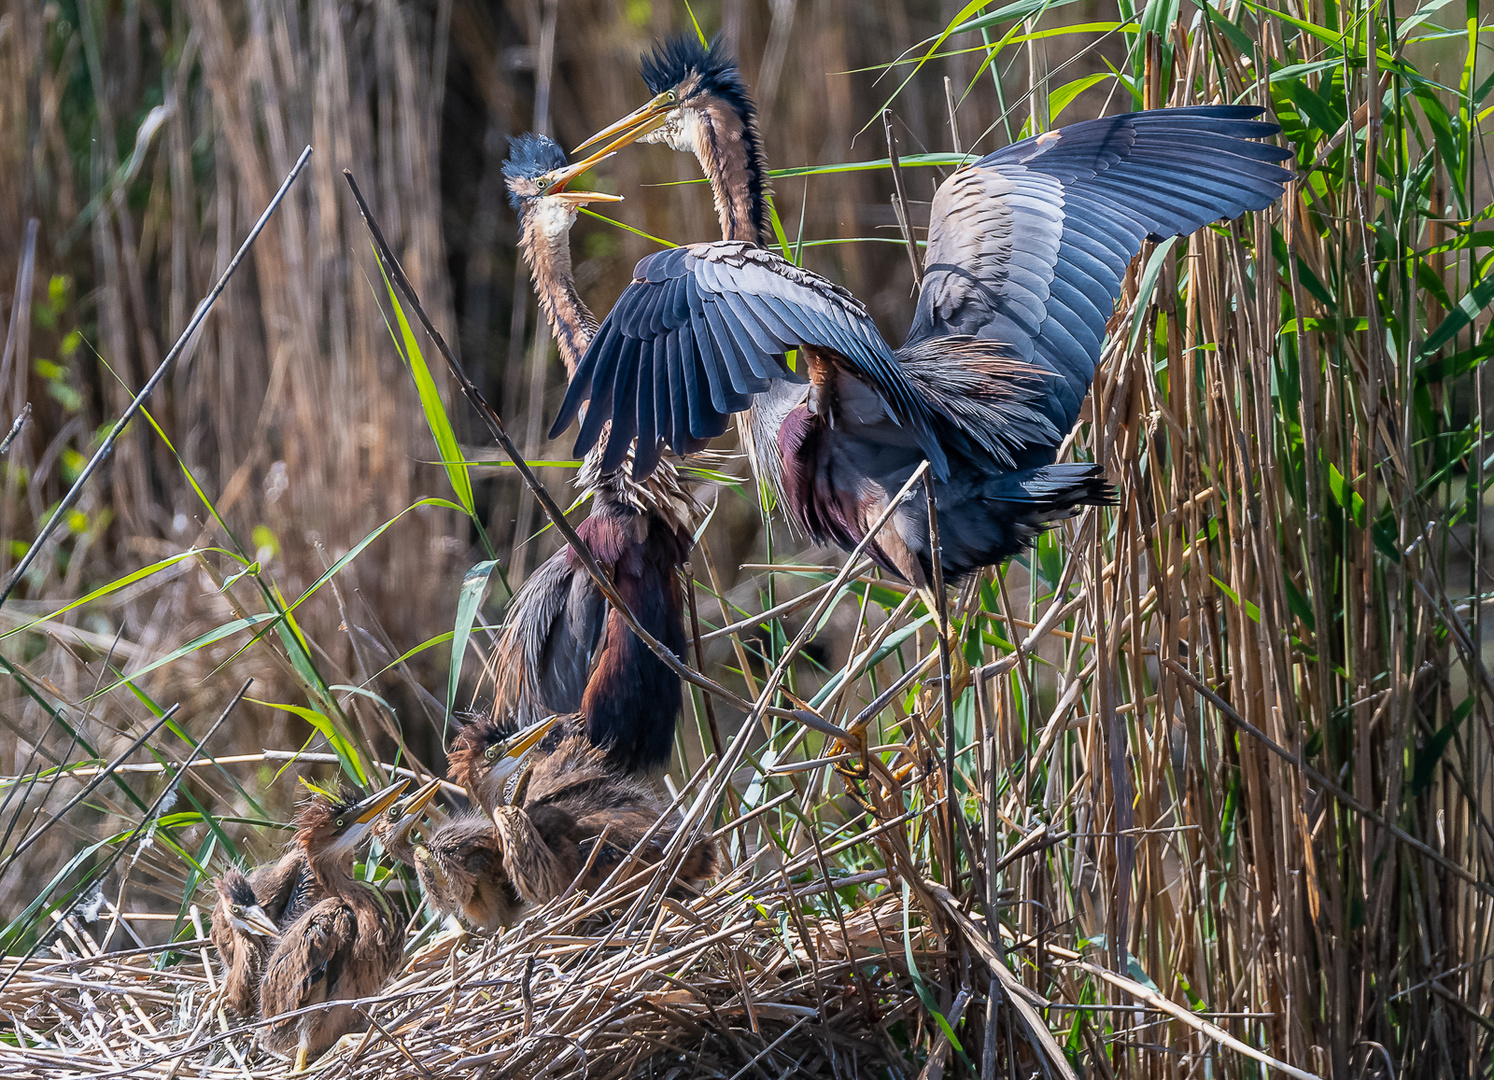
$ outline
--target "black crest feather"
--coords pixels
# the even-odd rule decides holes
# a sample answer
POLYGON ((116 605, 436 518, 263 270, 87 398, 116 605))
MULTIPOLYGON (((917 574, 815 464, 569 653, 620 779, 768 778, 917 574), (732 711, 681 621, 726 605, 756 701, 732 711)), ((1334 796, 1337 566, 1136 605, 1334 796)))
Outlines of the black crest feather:
MULTIPOLYGON (((562 148, 550 137, 535 133, 527 133, 512 138, 510 145, 510 153, 501 170, 506 180, 533 179, 569 164, 562 148)), ((509 200, 516 208, 522 197, 511 191, 509 200)))
POLYGON ((228 869, 218 880, 218 888, 232 903, 245 907, 251 906, 259 902, 249 882, 241 869, 235 866, 228 869))
POLYGON ((698 75, 704 87, 725 97, 733 92, 750 101, 735 58, 729 52, 722 35, 718 33, 707 46, 695 34, 686 34, 657 44, 652 52, 644 57, 641 64, 642 76, 650 92, 656 95, 680 84, 692 71, 698 75))
POLYGON ((692 73, 698 77, 698 91, 712 94, 735 112, 741 125, 751 173, 753 213, 759 243, 768 244, 773 237, 766 199, 768 192, 767 166, 757 123, 756 106, 740 71, 736 58, 730 54, 723 36, 718 33, 708 45, 702 43, 697 35, 687 34, 660 43, 641 61, 641 74, 651 94, 657 95, 680 85, 692 73))

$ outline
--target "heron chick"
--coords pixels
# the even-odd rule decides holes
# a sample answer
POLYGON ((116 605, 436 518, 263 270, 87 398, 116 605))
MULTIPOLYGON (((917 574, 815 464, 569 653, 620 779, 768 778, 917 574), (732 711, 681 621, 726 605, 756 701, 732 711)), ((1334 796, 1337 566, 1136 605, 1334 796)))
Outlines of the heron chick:
POLYGON ((269 1022, 259 1034, 260 1045, 275 1055, 293 1058, 297 1073, 345 1034, 363 1029, 367 1022, 362 1013, 340 1002, 376 994, 399 965, 405 938, 405 925, 380 891, 353 878, 354 848, 410 783, 402 780, 363 798, 317 791, 297 812, 295 842, 303 848, 310 871, 326 895, 283 931, 267 961, 260 991, 260 1014, 269 1022), (283 1015, 318 1005, 325 1007, 289 1016, 283 1015))
POLYGON ((250 880, 239 867, 231 867, 213 881, 218 897, 212 916, 211 938, 224 963, 223 1001, 228 1008, 241 1017, 252 1017, 257 1009, 259 986, 266 958, 280 935, 280 927, 262 906, 251 885, 250 880))

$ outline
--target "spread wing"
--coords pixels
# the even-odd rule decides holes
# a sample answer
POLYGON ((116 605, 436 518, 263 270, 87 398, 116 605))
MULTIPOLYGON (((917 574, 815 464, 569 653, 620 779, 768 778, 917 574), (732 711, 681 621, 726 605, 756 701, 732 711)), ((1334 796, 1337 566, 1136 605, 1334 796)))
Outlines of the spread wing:
POLYGON ((887 401, 892 416, 905 425, 941 474, 947 463, 930 427, 930 415, 862 305, 844 289, 765 250, 746 243, 725 241, 673 249, 650 255, 636 265, 634 279, 603 322, 574 375, 551 436, 556 437, 591 400, 575 446, 579 455, 596 444, 605 421, 613 423, 601 469, 604 473, 621 466, 632 438, 638 440, 633 477, 642 477, 654 468, 664 443, 681 453, 693 452, 724 431, 731 414, 742 411, 776 379, 797 379, 782 360, 786 351, 810 345, 835 354, 887 401))
POLYGON ((939 188, 933 201, 923 287, 908 340, 911 344, 941 335, 962 334, 1000 341, 1012 356, 1056 373, 1042 408, 1061 435, 1072 429, 1088 388, 1126 268, 1144 239, 1186 235, 1211 222, 1264 208, 1280 196, 1290 174, 1275 163, 1291 155, 1281 148, 1253 141, 1277 134, 1279 126, 1254 119, 1262 110, 1241 106, 1204 106, 1134 113, 1078 123, 1013 144, 953 173, 939 188))

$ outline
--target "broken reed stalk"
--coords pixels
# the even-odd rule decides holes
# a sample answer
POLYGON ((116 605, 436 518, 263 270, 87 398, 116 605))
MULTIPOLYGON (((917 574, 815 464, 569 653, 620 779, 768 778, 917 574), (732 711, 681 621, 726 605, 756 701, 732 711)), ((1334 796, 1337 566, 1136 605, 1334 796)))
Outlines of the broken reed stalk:
MULTIPOLYGON (((631 630, 661 661, 683 680, 744 710, 753 709, 752 704, 708 677, 684 664, 669 648, 644 629, 610 579, 508 435, 502 421, 463 368, 429 318, 414 289, 398 263, 350 170, 342 171, 372 237, 376 254, 388 275, 414 309, 418 319, 445 360, 460 389, 512 463, 557 530, 564 537, 602 593, 631 630)), ((772 715, 825 726, 823 719, 774 708, 772 715)))
POLYGON ((308 144, 212 289, 199 304, 186 326, 164 358, 109 431, 99 448, 89 460, 14 569, 0 592, 0 607, 4 604, 29 567, 78 498, 91 476, 110 455, 118 438, 172 368, 176 360, 192 341, 214 304, 301 172, 313 152, 308 144))
POLYGON ((0 457, 5 454, 23 429, 32 414, 32 404, 28 401, 23 406, 4 439, 0 441, 0 457))

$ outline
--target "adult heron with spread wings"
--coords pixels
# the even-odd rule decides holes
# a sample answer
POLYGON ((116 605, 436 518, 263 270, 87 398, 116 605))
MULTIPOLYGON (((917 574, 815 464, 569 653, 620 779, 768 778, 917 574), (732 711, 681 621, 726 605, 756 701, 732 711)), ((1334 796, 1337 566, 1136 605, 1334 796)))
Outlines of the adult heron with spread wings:
MULTIPOLYGON (((1018 553, 1055 520, 1114 497, 1098 465, 1056 462, 1058 448, 1079 417, 1127 267, 1145 240, 1190 234, 1208 223, 1267 207, 1284 191, 1286 151, 1259 141, 1280 131, 1249 106, 1202 106, 1136 113, 1083 122, 1020 141, 955 170, 933 197, 922 291, 905 344, 893 350, 851 293, 744 238, 668 249, 645 257, 578 365, 551 435, 559 435, 588 406, 577 441, 578 453, 597 445, 604 422, 612 426, 602 468, 622 464, 622 446, 637 437, 634 477, 644 475, 662 445, 687 453, 723 431, 727 420, 777 383, 808 378, 808 397, 788 410, 777 427, 781 492, 793 518, 815 539, 852 549, 923 460, 929 461, 941 523, 941 562, 946 583, 1018 553), (790 371, 783 356, 798 349, 799 371, 790 371)), ((587 143, 615 136, 609 150, 643 139, 696 153, 721 207, 752 207, 764 184, 755 113, 723 48, 682 39, 660 47, 643 68, 655 98, 587 143)), ((923 588, 933 579, 926 500, 907 498, 866 550, 883 568, 923 588)))

